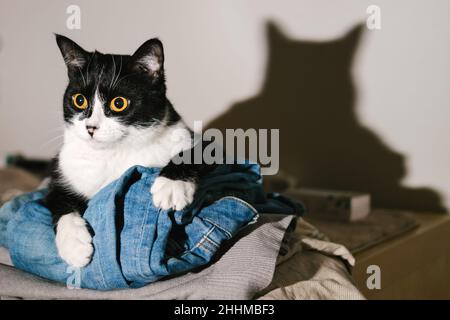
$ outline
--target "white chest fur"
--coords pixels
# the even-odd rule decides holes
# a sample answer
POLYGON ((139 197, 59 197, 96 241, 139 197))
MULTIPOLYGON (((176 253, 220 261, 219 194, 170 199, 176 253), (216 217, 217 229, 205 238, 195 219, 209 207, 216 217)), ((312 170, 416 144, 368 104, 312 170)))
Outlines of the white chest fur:
POLYGON ((190 147, 191 140, 189 132, 185 128, 184 124, 180 123, 175 126, 141 129, 138 135, 134 134, 111 146, 95 146, 91 142, 79 138, 69 130, 66 130, 64 144, 59 155, 59 169, 66 182, 78 192, 90 199, 102 188, 119 177, 129 168, 135 165, 140 165, 150 167, 164 167, 175 154, 190 147))

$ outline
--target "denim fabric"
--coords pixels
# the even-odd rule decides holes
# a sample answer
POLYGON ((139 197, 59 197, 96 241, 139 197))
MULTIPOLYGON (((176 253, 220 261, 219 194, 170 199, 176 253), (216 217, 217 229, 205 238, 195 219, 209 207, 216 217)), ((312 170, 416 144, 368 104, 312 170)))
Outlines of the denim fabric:
POLYGON ((0 245, 9 248, 12 261, 16 267, 45 278, 65 283, 73 281, 70 276, 78 272, 80 282, 72 284, 84 288, 104 290, 140 287, 167 276, 176 275, 206 264, 211 260, 223 242, 235 236, 242 228, 256 220, 259 212, 272 212, 288 214, 303 214, 303 206, 275 194, 265 197, 261 185, 261 178, 258 165, 253 164, 221 165, 200 183, 193 203, 181 211, 163 210, 154 208, 150 188, 160 169, 136 166, 129 169, 121 177, 104 188, 90 200, 84 217, 93 231, 94 252, 91 263, 80 269, 71 268, 59 257, 56 247, 51 214, 41 202, 48 190, 44 189, 23 195, 5 204, 0 210, 0 245))

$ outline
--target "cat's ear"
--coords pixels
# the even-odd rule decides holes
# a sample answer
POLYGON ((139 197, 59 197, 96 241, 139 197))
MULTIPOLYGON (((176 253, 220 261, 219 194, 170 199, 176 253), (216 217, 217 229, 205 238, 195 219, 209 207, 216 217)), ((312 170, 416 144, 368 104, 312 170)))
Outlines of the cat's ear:
POLYGON ((66 37, 58 34, 55 34, 57 44, 61 52, 65 62, 69 70, 76 68, 82 68, 86 65, 88 53, 73 41, 66 37))
POLYGON ((134 70, 143 72, 148 75, 154 79, 158 78, 162 76, 164 71, 164 54, 162 42, 158 39, 154 38, 147 41, 138 48, 132 57, 132 67, 134 70))

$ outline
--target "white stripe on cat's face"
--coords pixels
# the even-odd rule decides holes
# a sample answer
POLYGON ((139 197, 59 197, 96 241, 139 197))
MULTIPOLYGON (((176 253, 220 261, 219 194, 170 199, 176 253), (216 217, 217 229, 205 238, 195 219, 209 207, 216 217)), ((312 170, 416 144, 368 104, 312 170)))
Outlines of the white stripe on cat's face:
POLYGON ((104 101, 101 98, 97 89, 95 92, 94 98, 93 109, 91 116, 84 121, 87 126, 100 127, 100 125, 106 118, 103 108, 104 101))
POLYGON ((106 117, 104 110, 104 102, 97 89, 95 92, 92 112, 89 118, 83 118, 82 114, 73 120, 73 125, 66 130, 73 130, 78 137, 86 141, 90 141, 93 146, 107 146, 120 140, 126 136, 128 131, 127 127, 119 122, 114 118, 106 117))

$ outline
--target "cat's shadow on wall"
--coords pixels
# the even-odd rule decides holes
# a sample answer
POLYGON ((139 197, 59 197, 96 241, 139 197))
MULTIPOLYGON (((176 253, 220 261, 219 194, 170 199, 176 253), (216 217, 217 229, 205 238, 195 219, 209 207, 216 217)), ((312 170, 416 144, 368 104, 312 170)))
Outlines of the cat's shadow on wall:
POLYGON ((405 157, 385 144, 376 133, 359 123, 356 114, 355 98, 357 93, 351 74, 353 59, 358 47, 359 41, 363 34, 364 25, 357 25, 341 38, 332 41, 316 42, 289 39, 273 22, 267 24, 268 60, 265 80, 261 91, 258 95, 247 100, 236 103, 227 111, 208 124, 208 128, 218 128, 222 130, 226 128, 280 128, 280 169, 296 178, 299 186, 344 190, 364 191, 372 194, 372 203, 374 207, 391 208, 445 212, 439 193, 429 188, 413 188, 402 186, 401 181, 406 176, 405 157))

